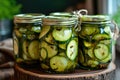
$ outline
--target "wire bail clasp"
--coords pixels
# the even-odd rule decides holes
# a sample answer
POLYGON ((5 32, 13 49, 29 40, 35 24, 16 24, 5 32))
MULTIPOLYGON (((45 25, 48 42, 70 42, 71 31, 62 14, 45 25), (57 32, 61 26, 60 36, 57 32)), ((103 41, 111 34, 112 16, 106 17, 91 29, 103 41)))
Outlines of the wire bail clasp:
POLYGON ((73 10, 73 14, 77 16, 78 18, 78 20, 74 28, 75 28, 75 29, 78 33, 81 29, 81 27, 82 19, 81 19, 83 15, 87 15, 88 13, 89 12, 85 9, 80 9, 82 10, 74 11, 73 10))

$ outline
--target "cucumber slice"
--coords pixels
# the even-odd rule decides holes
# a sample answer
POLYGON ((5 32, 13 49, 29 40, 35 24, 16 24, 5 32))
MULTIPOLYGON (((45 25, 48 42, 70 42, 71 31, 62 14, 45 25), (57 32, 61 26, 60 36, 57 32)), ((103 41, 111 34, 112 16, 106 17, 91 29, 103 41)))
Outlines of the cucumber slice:
POLYGON ((42 61, 46 59, 48 54, 47 50, 43 47, 41 48, 40 49, 40 56, 42 60, 42 61))
POLYGON ((88 48, 93 46, 93 43, 89 42, 88 42, 84 40, 83 42, 85 47, 89 47, 88 48))
POLYGON ((31 60, 31 58, 30 58, 25 54, 23 54, 23 59, 26 60, 31 60))
POLYGON ((99 62, 94 60, 88 60, 87 65, 94 68, 94 67, 98 66, 99 62))
POLYGON ((24 54, 29 55, 28 50, 29 42, 25 40, 23 43, 22 47, 23 51, 24 54))
POLYGON ((72 30, 70 28, 64 27, 58 27, 54 28, 54 29, 52 33, 53 36, 55 40, 60 41, 66 41, 71 38, 72 34, 72 30))
POLYGON ((66 50, 67 56, 70 60, 75 60, 78 54, 78 42, 74 39, 73 39, 68 43, 67 48, 67 52, 66 50))
POLYGON ((87 25, 83 25, 84 27, 83 26, 79 34, 80 38, 82 36, 83 37, 93 35, 99 33, 100 31, 98 27, 99 26, 87 25))
POLYGON ((104 63, 105 63, 109 62, 112 58, 112 55, 110 54, 109 53, 108 57, 107 57, 99 62, 104 63))
POLYGON ((50 26, 43 26, 39 36, 39 40, 40 39, 46 35, 50 30, 50 26))
POLYGON ((19 30, 15 29, 14 31, 16 36, 19 38, 22 37, 22 34, 19 30))
POLYGON ((53 70, 59 72, 64 72, 67 66, 68 62, 68 61, 65 57, 61 56, 54 56, 54 57, 50 59, 50 66, 52 69, 53 70))
POLYGON ((49 66, 43 63, 41 63, 41 68, 47 70, 50 68, 49 66))
POLYGON ((90 58, 95 59, 93 48, 91 48, 87 50, 87 53, 90 58))
POLYGON ((13 43, 14 47, 13 45, 14 50, 13 48, 14 51, 14 54, 17 55, 18 55, 19 51, 19 46, 17 38, 15 39, 14 39, 13 43))
POLYGON ((48 33, 50 34, 46 35, 45 40, 47 42, 50 44, 55 44, 55 41, 52 35, 52 33, 48 33))
POLYGON ((48 54, 48 58, 50 58, 54 56, 58 53, 58 50, 56 45, 51 45, 47 43, 44 41, 43 40, 40 44, 41 49, 43 47, 47 50, 48 54))
POLYGON ((67 66, 65 70, 69 72, 69 71, 73 71, 75 68, 77 64, 78 63, 73 62, 75 61, 68 60, 68 62, 67 66))
POLYGON ((79 50, 79 58, 78 56, 79 62, 83 64, 85 61, 83 54, 81 50, 79 50))
POLYGON ((102 40, 99 42, 103 44, 110 45, 111 44, 111 40, 110 39, 108 40, 102 40))
POLYGON ((35 26, 31 28, 31 31, 38 33, 40 33, 41 29, 41 27, 39 26, 35 26))
POLYGON ((35 40, 36 41, 33 41, 29 44, 28 49, 29 54, 32 59, 39 59, 39 42, 35 40))
POLYGON ((21 58, 17 58, 16 61, 18 63, 24 62, 25 61, 21 58))
POLYGON ((94 50, 94 54, 97 59, 102 60, 106 58, 109 54, 109 50, 107 46, 104 44, 97 44, 94 50))
POLYGON ((110 39, 110 36, 106 34, 98 34, 94 35, 92 39, 98 41, 108 39, 110 39))
POLYGON ((60 56, 64 56, 65 58, 66 54, 65 52, 60 52, 59 54, 60 56))
POLYGON ((64 50, 66 50, 67 43, 64 43, 62 44, 57 45, 60 46, 58 47, 64 50))

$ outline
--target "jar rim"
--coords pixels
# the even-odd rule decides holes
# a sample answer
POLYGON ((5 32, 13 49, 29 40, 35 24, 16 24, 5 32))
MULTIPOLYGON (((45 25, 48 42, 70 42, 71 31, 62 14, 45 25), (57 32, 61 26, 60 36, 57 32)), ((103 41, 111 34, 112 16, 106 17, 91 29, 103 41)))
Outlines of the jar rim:
POLYGON ((106 15, 83 15, 81 18, 82 22, 101 22, 110 21, 110 17, 106 15))
POLYGON ((14 22, 19 23, 28 23, 41 22, 41 18, 45 17, 45 15, 40 13, 27 13, 25 14, 18 14, 14 16, 14 22))
POLYGON ((78 17, 74 15, 66 16, 54 16, 48 15, 50 16, 46 16, 43 18, 42 19, 43 24, 52 25, 70 25, 74 24, 78 21, 78 17))

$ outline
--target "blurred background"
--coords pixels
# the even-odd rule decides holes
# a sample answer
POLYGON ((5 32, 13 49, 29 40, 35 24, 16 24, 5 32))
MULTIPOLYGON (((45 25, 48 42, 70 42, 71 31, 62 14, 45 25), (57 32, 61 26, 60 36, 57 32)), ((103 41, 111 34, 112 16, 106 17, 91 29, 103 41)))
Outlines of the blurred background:
POLYGON ((0 0, 0 41, 5 40, 3 39, 11 38, 12 36, 12 31, 14 26, 13 21, 13 16, 20 13, 42 13, 47 15, 52 12, 63 12, 65 11, 70 12, 76 10, 83 9, 87 9, 89 13, 87 14, 106 14, 112 16, 113 19, 117 22, 119 22, 120 20, 118 16, 120 16, 119 14, 120 10, 119 11, 120 0, 0 0))

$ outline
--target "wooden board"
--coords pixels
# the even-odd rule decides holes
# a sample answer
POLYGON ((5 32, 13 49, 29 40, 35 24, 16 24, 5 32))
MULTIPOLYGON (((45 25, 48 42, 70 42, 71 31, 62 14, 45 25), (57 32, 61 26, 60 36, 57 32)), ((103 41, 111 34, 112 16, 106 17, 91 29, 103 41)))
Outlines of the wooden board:
POLYGON ((107 69, 99 70, 90 71, 88 70, 75 70, 75 71, 74 73, 62 74, 57 74, 45 73, 40 71, 36 69, 32 70, 30 69, 25 69, 21 67, 20 67, 17 65, 15 65, 15 80, 114 80, 115 75, 115 71, 116 67, 114 63, 111 63, 108 67, 107 69))

